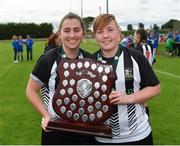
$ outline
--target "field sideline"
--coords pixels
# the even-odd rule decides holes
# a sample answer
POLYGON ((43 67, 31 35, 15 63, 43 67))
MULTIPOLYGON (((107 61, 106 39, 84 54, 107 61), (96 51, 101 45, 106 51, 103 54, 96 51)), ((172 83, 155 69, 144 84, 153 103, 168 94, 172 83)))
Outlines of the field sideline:
MULTIPOLYGON (((10 41, 0 41, 0 145, 33 145, 40 144, 41 122, 41 118, 36 112, 28 101, 25 95, 25 91, 29 76, 33 68, 38 57, 43 53, 45 41, 39 40, 35 40, 34 51, 33 49, 34 59, 31 61, 26 62, 26 52, 24 46, 24 61, 14 64, 13 59, 13 51, 10 41)), ((153 67, 161 83, 161 94, 149 102, 150 112, 150 120, 153 130, 154 144, 161 145, 173 145, 180 144, 180 98, 180 58, 176 57, 169 57, 165 55, 165 50, 164 45, 160 45, 159 48, 158 54, 156 59, 157 61, 153 67)), ((82 43, 81 47, 86 49, 91 53, 95 52, 99 48, 94 40, 87 40, 82 43)))

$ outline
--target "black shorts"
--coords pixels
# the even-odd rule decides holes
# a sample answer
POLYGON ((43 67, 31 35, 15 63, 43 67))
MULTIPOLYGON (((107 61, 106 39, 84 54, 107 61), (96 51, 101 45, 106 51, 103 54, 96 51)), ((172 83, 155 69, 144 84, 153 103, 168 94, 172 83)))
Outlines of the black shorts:
POLYGON ((151 132, 147 137, 141 140, 132 142, 120 143, 103 143, 95 141, 97 142, 94 144, 99 145, 153 145, 153 141, 152 134, 151 132))
POLYGON ((51 132, 45 132, 43 129, 42 131, 41 144, 44 145, 91 145, 95 144, 95 140, 94 136, 85 135, 81 134, 72 133, 64 132, 55 131, 51 132))

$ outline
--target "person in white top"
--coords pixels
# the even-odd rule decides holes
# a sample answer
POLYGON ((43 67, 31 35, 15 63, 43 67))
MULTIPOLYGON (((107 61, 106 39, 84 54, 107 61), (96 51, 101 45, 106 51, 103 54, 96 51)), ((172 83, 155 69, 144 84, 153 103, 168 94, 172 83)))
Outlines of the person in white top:
POLYGON ((94 58, 101 60, 113 65, 115 72, 116 70, 117 79, 115 82, 114 91, 112 91, 109 97, 111 103, 113 107, 112 114, 110 118, 106 121, 108 122, 112 128, 112 138, 96 137, 96 144, 122 144, 126 145, 133 144, 133 145, 137 144, 152 145, 153 143, 152 135, 151 131, 151 127, 149 123, 148 117, 145 111, 143 104, 147 101, 153 97, 157 96, 160 92, 160 84, 150 65, 144 55, 134 49, 128 49, 122 46, 118 46, 121 39, 121 32, 116 21, 114 16, 110 14, 101 14, 95 18, 93 26, 93 30, 95 35, 96 40, 99 45, 101 49, 93 54, 94 58))
POLYGON ((41 55, 36 64, 30 76, 26 91, 27 98, 42 117, 42 132, 41 145, 70 145, 74 144, 79 145, 94 144, 94 136, 92 136, 68 132, 58 131, 49 131, 46 129, 49 122, 51 118, 57 117, 59 118, 53 108, 52 103, 53 97, 57 88, 58 83, 63 81, 57 75, 57 68, 62 58, 72 59, 81 58, 81 59, 90 56, 88 52, 80 48, 80 44, 84 38, 85 30, 83 22, 80 16, 70 12, 62 18, 59 28, 58 33, 62 44, 61 48, 56 46, 48 51, 41 55), (42 99, 39 94, 40 90, 42 91, 42 99))

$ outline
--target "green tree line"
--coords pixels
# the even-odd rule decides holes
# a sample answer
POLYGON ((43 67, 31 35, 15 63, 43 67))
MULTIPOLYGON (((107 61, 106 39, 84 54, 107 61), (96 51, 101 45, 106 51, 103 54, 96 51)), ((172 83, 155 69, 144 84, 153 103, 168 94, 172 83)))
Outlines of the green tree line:
POLYGON ((5 23, 0 23, 0 40, 2 40, 11 39, 13 35, 22 35, 24 39, 28 33, 30 35, 34 38, 46 38, 50 36, 53 32, 53 25, 50 23, 43 23, 39 24, 31 23, 11 23, 3 24, 5 23))

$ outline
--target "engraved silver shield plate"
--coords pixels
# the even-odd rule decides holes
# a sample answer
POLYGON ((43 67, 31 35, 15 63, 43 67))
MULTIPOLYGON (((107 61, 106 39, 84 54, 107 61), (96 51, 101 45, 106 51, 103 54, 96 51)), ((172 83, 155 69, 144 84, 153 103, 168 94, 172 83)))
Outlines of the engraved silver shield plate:
POLYGON ((102 118, 103 114, 101 111, 98 111, 97 114, 97 116, 99 119, 102 118))
POLYGON ((85 113, 82 117, 83 122, 86 122, 88 119, 88 117, 85 113))
POLYGON ((105 69, 105 73, 108 74, 110 71, 110 67, 106 67, 105 69))
POLYGON ((99 101, 95 103, 96 108, 99 109, 101 107, 101 103, 99 101))
POLYGON ((97 81, 94 85, 94 86, 97 90, 100 86, 100 83, 98 82, 97 81))
POLYGON ((107 89, 107 86, 106 85, 102 85, 101 88, 104 93, 107 89))
POLYGON ((62 97, 65 93, 65 90, 63 89, 62 90, 61 88, 60 93, 62 97))
POLYGON ((80 114, 76 113, 73 115, 73 119, 76 121, 79 119, 79 115, 80 114))
POLYGON ((71 63, 70 66, 71 70, 74 70, 76 66, 76 64, 75 63, 71 63))
POLYGON ((68 91, 68 92, 70 96, 73 92, 73 88, 69 88, 68 91))
POLYGON ((84 109, 83 108, 79 108, 78 113, 81 115, 85 114, 84 113, 84 109))
POLYGON ((66 69, 70 66, 69 65, 66 61, 63 65, 64 69, 66 69))
POLYGON ((83 66, 82 62, 78 62, 77 65, 77 66, 79 69, 83 66))
POLYGON ((76 108, 76 104, 72 103, 70 106, 70 108, 73 112, 76 108))
POLYGON ((59 106, 62 104, 62 100, 61 99, 57 99, 56 103, 58 107, 59 106))
POLYGON ((64 106, 63 105, 60 109, 60 110, 62 114, 66 112, 66 107, 64 106))
POLYGON ((104 105, 103 108, 103 112, 106 113, 109 109, 110 108, 106 105, 104 105))
POLYGON ((97 66, 96 64, 92 64, 91 67, 92 70, 95 70, 97 66))
POLYGON ((95 98, 98 98, 100 95, 99 91, 95 91, 94 94, 95 98))
POLYGON ((91 97, 88 97, 88 103, 91 104, 92 104, 93 100, 94 101, 93 97, 89 96, 91 97))
POLYGON ((79 105, 80 103, 80 107, 83 107, 85 105, 85 101, 84 100, 80 100, 79 105))
POLYGON ((87 60, 84 64, 85 68, 87 68, 91 65, 90 64, 87 60))
POLYGON ((63 82, 62 83, 64 87, 68 85, 68 81, 67 80, 63 80, 63 82))
POLYGON ((90 114, 93 110, 94 109, 93 106, 89 105, 91 106, 88 106, 88 111, 90 114))
POLYGON ((107 96, 108 95, 103 94, 101 97, 102 101, 106 101, 108 99, 107 96))
POLYGON ((98 72, 101 73, 102 73, 103 69, 103 67, 101 66, 98 67, 98 72))
POLYGON ((80 96, 80 97, 85 98, 91 93, 92 87, 92 82, 89 80, 84 78, 80 80, 77 82, 77 88, 76 86, 77 90, 77 91, 80 96))
POLYGON ((69 76, 69 71, 66 70, 64 73, 64 76, 67 77, 69 76))
POLYGON ((69 82, 72 87, 75 83, 75 80, 73 79, 72 78, 69 82))
POLYGON ((89 119, 91 120, 89 121, 94 121, 95 119, 95 115, 94 114, 90 114, 89 119))
POLYGON ((77 101, 78 97, 75 93, 72 97, 72 99, 75 103, 77 101))
POLYGON ((67 111, 66 115, 67 115, 68 118, 70 118, 73 114, 71 110, 67 111))
POLYGON ((70 99, 66 97, 64 100, 64 104, 67 105, 70 101, 70 99))
POLYGON ((106 83, 107 79, 108 79, 106 75, 103 75, 102 79, 104 83, 105 81, 106 83))

